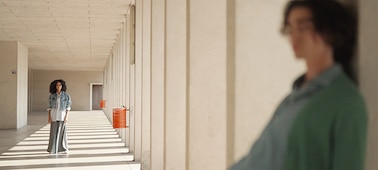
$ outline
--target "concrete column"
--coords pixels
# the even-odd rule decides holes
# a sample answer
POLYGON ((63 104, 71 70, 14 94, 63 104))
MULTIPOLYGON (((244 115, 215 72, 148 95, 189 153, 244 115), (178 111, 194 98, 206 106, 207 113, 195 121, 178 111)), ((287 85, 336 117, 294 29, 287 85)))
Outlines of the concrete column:
POLYGON ((164 155, 165 141, 165 133, 164 129, 165 123, 165 0, 153 0, 151 4, 152 8, 151 13, 152 13, 151 38, 151 100, 151 170, 160 170, 165 169, 164 161, 165 157, 164 155))
POLYGON ((0 129, 17 129, 22 127, 27 124, 27 117, 28 75, 28 49, 20 43, 16 42, 7 42, 1 41, 0 44, 0 86, 0 96, 3 96, 0 102, 0 129))
POLYGON ((190 58, 189 65, 189 94, 188 139, 188 170, 207 169, 227 169, 228 135, 228 114, 235 114, 227 112, 228 106, 227 100, 229 90, 228 77, 228 72, 235 68, 229 68, 228 61, 228 44, 227 39, 228 30, 227 26, 228 22, 228 15, 228 0, 191 0, 189 4, 190 11, 189 36, 189 52, 190 58))
POLYGON ((369 114, 369 126, 367 148, 366 170, 374 170, 378 169, 378 164, 376 160, 378 156, 378 136, 376 130, 378 127, 378 107, 377 103, 378 99, 378 77, 376 76, 378 72, 378 57, 377 59, 378 53, 377 47, 378 43, 378 36, 377 31, 378 25, 378 21, 374 16, 378 15, 378 11, 376 10, 378 6, 378 1, 374 0, 359 0, 359 43, 358 47, 359 65, 359 77, 360 87, 365 97, 369 114))
POLYGON ((142 51, 143 47, 142 36, 143 30, 142 32, 143 26, 142 20, 143 18, 143 1, 141 0, 136 0, 135 5, 136 10, 135 21, 135 106, 134 110, 135 118, 135 139, 134 156, 134 160, 141 163, 142 149, 142 94, 142 88, 143 82, 142 83, 143 76, 142 78, 143 69, 142 71, 143 65, 143 61, 142 59, 143 55, 142 51))
POLYGON ((28 48, 21 44, 22 43, 17 43, 17 73, 16 71, 17 77, 17 125, 17 129, 18 129, 27 125, 27 113, 28 115, 27 106, 28 85, 28 48))
POLYGON ((188 24, 187 15, 187 0, 167 0, 166 3, 166 86, 166 94, 165 133, 165 170, 185 170, 186 166, 187 152, 186 153, 187 140, 186 135, 187 137, 187 102, 188 84, 187 77, 188 69, 187 65, 188 56, 187 51, 188 47, 187 28, 188 24))
POLYGON ((142 87, 142 151, 141 166, 142 170, 151 170, 151 0, 143 0, 142 3, 142 20, 141 20, 143 28, 142 29, 142 87))
MULTIPOLYGON (((127 65, 124 61, 125 55, 124 49, 126 46, 125 41, 126 43, 126 36, 125 34, 127 33, 126 24, 124 23, 122 29, 121 27, 120 33, 118 36, 116 44, 115 44, 113 52, 114 52, 113 61, 114 70, 113 74, 114 74, 113 80, 114 84, 114 88, 115 90, 113 94, 115 97, 115 101, 112 106, 111 108, 117 107, 121 107, 123 105, 127 107, 129 105, 126 102, 129 96, 129 94, 127 90, 128 84, 128 73, 128 69, 127 65)), ((129 147, 129 129, 126 129, 122 128, 120 129, 116 129, 116 130, 127 147, 129 147)))
MULTIPOLYGON (((126 79, 125 84, 123 88, 125 88, 125 93, 123 93, 125 97, 125 102, 124 100, 125 106, 130 110, 127 112, 128 116, 128 124, 126 125, 130 126, 125 130, 126 140, 127 145, 130 150, 130 152, 134 152, 134 131, 135 127, 134 122, 134 115, 133 111, 134 105, 134 67, 130 62, 130 55, 131 41, 130 36, 131 38, 131 34, 130 25, 131 27, 130 18, 130 13, 126 13, 126 21, 124 25, 124 31, 125 31, 123 36, 124 40, 125 40, 123 45, 124 53, 123 58, 125 66, 125 75, 123 75, 126 79)), ((128 11, 130 12, 130 8, 128 11)))
POLYGON ((236 126, 235 118, 236 112, 235 108, 236 92, 236 61, 235 57, 236 53, 236 30, 235 25, 236 9, 235 0, 227 0, 226 7, 227 5, 226 11, 227 33, 226 42, 227 40, 226 65, 227 68, 226 73, 226 81, 227 85, 226 98, 226 133, 227 137, 226 142, 226 167, 230 167, 234 163, 235 147, 235 124, 236 126))

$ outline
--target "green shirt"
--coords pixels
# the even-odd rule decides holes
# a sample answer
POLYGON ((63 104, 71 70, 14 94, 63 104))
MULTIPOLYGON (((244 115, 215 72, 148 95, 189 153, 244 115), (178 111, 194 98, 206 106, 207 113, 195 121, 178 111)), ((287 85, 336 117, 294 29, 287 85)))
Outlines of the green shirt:
MULTIPOLYGON (((295 151, 300 151, 304 148, 296 148, 300 146, 297 142, 301 141, 301 130, 307 129, 308 122, 304 122, 304 124, 296 125, 301 123, 300 119, 305 113, 314 108, 308 107, 313 105, 314 99, 318 98, 317 96, 321 95, 340 81, 343 80, 342 86, 350 86, 350 89, 345 89, 345 90, 350 90, 353 95, 349 97, 353 100, 363 101, 356 88, 351 81, 350 82, 341 69, 340 65, 336 64, 322 73, 318 76, 306 84, 303 84, 304 76, 302 76, 295 81, 292 93, 280 104, 271 120, 251 149, 249 153, 236 164, 232 166, 231 170, 281 170, 285 167, 289 170, 294 170, 307 153, 299 155, 295 151), (298 128, 293 126, 302 126, 299 130, 298 128)), ((315 110, 321 108, 327 108, 331 105, 338 105, 338 107, 344 107, 344 103, 339 103, 326 100, 325 103, 316 106, 315 110)), ((359 115, 361 119, 366 121, 366 112, 364 109, 359 115)), ((324 137, 314 133, 311 138, 332 138, 332 136, 324 137)), ((303 144, 307 147, 318 148, 312 144, 312 140, 307 141, 310 142, 303 144)), ((310 122, 321 126, 320 129, 312 129, 313 131, 320 130, 323 128, 321 120, 320 122, 310 122)), ((309 168, 305 166, 300 166, 297 170, 308 170, 309 168)), ((336 101, 344 97, 341 95, 335 94, 336 101)), ((360 125, 366 131, 366 122, 360 125)), ((317 170, 324 170, 315 166, 313 166, 317 170)), ((361 139, 365 140, 365 136, 361 136, 361 139)), ((318 157, 315 153, 310 153, 316 157, 318 157)), ((349 94, 349 91, 345 91, 343 92, 349 94)), ((348 124, 348 122, 344 122, 344 124, 348 124)), ((355 143, 354 141, 350 141, 351 143, 355 143)), ((320 156, 324 159, 323 155, 320 156)))
POLYGON ((285 170, 364 170, 364 165, 366 138, 367 120, 367 113, 364 101, 356 86, 351 82, 345 74, 340 74, 328 87, 316 94, 298 114, 296 119, 292 126, 288 139, 287 152, 285 156, 285 170))

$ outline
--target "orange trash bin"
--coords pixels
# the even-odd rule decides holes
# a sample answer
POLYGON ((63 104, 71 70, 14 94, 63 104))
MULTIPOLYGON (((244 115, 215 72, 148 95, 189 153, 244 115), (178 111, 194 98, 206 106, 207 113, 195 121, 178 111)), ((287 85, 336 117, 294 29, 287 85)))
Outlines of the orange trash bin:
POLYGON ((100 108, 105 108, 105 100, 100 100, 100 108))
POLYGON ((126 125, 126 108, 122 107, 120 108, 113 108, 113 128, 124 128, 128 127, 126 125))

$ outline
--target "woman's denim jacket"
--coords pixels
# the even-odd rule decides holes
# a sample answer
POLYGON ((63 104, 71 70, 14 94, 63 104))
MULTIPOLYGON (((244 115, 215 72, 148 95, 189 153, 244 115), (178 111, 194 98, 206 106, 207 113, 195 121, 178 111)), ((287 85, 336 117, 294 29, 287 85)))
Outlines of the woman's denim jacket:
MULTIPOLYGON (((61 106, 60 108, 61 110, 59 111, 71 110, 71 99, 69 94, 64 92, 64 91, 61 92, 60 105, 61 106)), ((49 108, 46 110, 53 110, 51 109, 58 107, 56 106, 57 96, 58 96, 57 93, 53 93, 55 94, 50 94, 49 99, 49 108)))

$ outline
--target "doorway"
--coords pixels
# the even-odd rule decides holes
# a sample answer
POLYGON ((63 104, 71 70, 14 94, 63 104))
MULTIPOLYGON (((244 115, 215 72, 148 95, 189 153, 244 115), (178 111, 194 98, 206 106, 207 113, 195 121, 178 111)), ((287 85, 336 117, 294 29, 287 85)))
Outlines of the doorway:
POLYGON ((103 85, 101 84, 91 84, 91 110, 101 110, 102 108, 100 106, 100 102, 102 99, 103 98, 102 93, 103 85))

